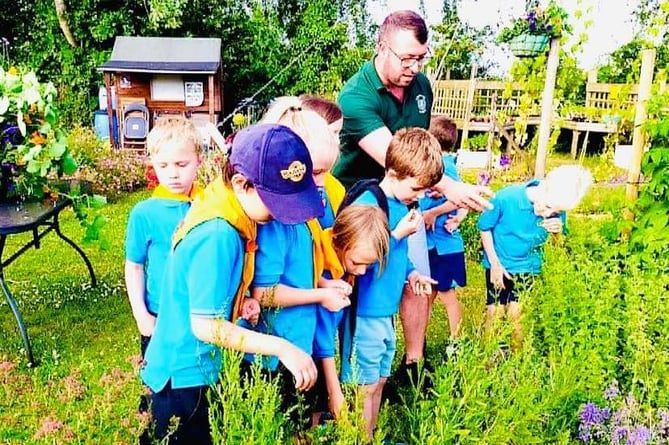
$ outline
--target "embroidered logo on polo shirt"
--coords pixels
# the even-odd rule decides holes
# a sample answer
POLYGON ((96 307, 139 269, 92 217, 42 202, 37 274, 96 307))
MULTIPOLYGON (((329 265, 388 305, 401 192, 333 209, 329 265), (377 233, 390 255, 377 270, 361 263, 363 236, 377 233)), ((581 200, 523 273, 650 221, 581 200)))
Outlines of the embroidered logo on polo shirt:
POLYGON ((288 179, 294 182, 300 182, 303 178, 307 170, 307 168, 305 164, 299 161, 294 161, 289 165, 288 169, 281 170, 281 175, 283 179, 288 179))
POLYGON ((420 94, 416 96, 417 107, 420 114, 423 114, 427 112, 427 101, 425 95, 420 94))

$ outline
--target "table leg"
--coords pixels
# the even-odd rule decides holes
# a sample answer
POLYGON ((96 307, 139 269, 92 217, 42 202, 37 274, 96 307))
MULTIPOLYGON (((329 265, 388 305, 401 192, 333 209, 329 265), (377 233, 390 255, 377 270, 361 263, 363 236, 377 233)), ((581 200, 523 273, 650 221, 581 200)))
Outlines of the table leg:
POLYGON ((57 215, 55 218, 53 227, 57 235, 79 253, 79 254, 85 263, 88 269, 91 279, 91 283, 92 287, 97 287, 97 281, 92 265, 86 255, 84 251, 70 239, 63 234, 60 230, 59 223, 57 215))
POLYGON ((7 300, 17 322, 22 339, 25 347, 28 360, 28 367, 35 366, 35 362, 28 333, 16 301, 9 289, 4 278, 4 273, 2 263, 2 252, 4 251, 5 241, 5 235, 0 238, 0 286, 7 300))

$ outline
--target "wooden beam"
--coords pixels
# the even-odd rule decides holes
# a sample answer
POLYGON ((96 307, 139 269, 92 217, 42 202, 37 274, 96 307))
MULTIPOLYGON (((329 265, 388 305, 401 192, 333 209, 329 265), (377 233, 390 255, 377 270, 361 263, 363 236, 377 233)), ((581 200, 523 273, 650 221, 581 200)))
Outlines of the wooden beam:
MULTIPOLYGON (((656 49, 644 49, 641 53, 641 71, 640 75, 639 86, 634 123, 633 140, 633 149, 628 172, 626 191, 626 196, 629 204, 635 201, 638 197, 639 182, 641 161, 648 137, 642 127, 648 118, 647 103, 650 97, 655 63, 656 49)), ((624 216, 626 220, 634 220, 634 215, 629 209, 625 209, 624 216)))
POLYGON ((535 178, 542 179, 545 175, 545 169, 548 146, 551 131, 553 100, 559 57, 559 38, 552 38, 550 42, 550 46, 546 69, 545 85, 542 97, 541 114, 541 120, 539 130, 538 146, 535 167, 535 178))
POLYGON ((106 94, 106 109, 108 118, 108 122, 110 139, 110 146, 117 149, 119 141, 116 140, 114 131, 113 120, 114 116, 112 92, 111 87, 111 72, 104 72, 104 79, 106 94))
POLYGON ((467 91, 467 95, 465 113, 463 125, 462 135, 461 142, 461 146, 464 141, 468 139, 469 125, 471 118, 471 112, 472 112, 474 96, 476 88, 476 81, 477 65, 473 64, 471 68, 470 74, 470 78, 467 91))

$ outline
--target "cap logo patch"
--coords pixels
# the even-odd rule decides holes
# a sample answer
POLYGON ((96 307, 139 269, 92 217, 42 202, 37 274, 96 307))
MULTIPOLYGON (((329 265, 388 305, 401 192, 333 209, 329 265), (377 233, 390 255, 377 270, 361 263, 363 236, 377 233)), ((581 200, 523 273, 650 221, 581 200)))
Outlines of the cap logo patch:
POLYGON ((283 179, 288 179, 294 182, 300 182, 303 178, 307 170, 307 168, 305 164, 301 162, 296 160, 291 163, 287 169, 281 171, 281 175, 283 179))

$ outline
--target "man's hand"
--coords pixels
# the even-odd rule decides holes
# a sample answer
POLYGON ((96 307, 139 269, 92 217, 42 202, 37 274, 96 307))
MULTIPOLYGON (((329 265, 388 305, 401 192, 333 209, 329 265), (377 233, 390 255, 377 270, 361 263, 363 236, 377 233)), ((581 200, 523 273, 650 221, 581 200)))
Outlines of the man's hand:
POLYGON ((422 215, 414 209, 412 209, 399 221, 395 228, 392 232, 392 235, 395 239, 400 240, 403 238, 416 232, 420 226, 424 223, 422 215))
POLYGON ((454 232, 458 229, 461 223, 461 219, 458 215, 454 215, 449 217, 444 225, 444 227, 447 232, 452 234, 454 232))
POLYGON ((277 357, 291 373, 294 377, 296 389, 303 391, 310 389, 316 383, 317 373, 317 369, 310 355, 289 342, 285 341, 285 345, 280 348, 280 353, 277 357))
POLYGON ((136 321, 139 331, 142 336, 148 337, 152 336, 155 327, 156 317, 152 315, 147 311, 146 311, 141 314, 135 316, 136 321))
POLYGON ((261 310, 259 301, 254 298, 244 298, 241 309, 241 318, 242 318, 249 322, 252 326, 256 326, 259 320, 261 310))
POLYGON ((425 276, 414 270, 408 277, 408 281, 415 295, 420 296, 420 295, 427 296, 432 295, 432 285, 438 282, 429 277, 425 276))
POLYGON ((443 184, 444 190, 442 190, 447 197, 448 195, 448 200, 454 203, 460 207, 469 209, 480 212, 488 208, 493 208, 492 204, 484 197, 492 197, 494 194, 489 187, 476 185, 454 181, 450 181, 443 184))

